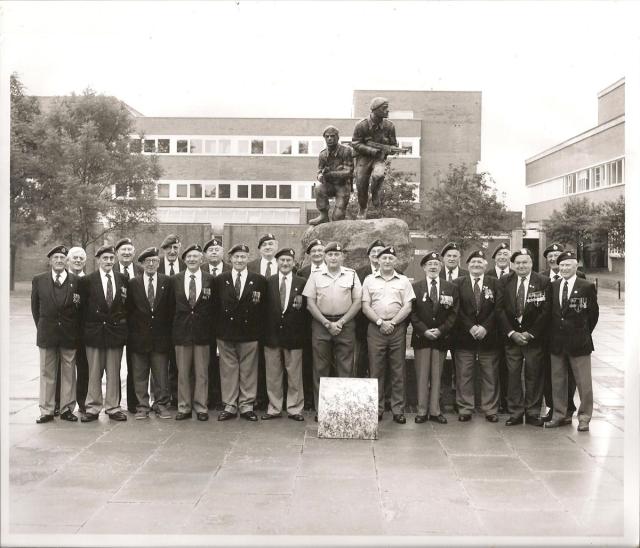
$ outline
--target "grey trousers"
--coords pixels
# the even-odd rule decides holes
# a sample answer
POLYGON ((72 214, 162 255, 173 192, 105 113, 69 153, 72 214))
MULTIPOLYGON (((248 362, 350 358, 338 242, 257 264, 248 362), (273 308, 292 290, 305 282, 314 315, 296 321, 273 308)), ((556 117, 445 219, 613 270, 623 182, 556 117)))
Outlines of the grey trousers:
POLYGON ((460 415, 473 414, 475 396, 473 378, 473 373, 477 355, 481 387, 481 411, 487 415, 497 414, 499 395, 498 362, 498 352, 493 350, 476 352, 471 350, 455 349, 456 380, 456 401, 460 415))
POLYGON ((198 413, 207 412, 208 382, 208 370, 210 351, 210 346, 206 345, 175 345, 176 364, 178 371, 178 412, 189 413, 194 410, 198 413))
POLYGON ((327 329, 314 319, 312 323, 313 376, 314 380, 314 390, 315 406, 318 410, 320 377, 329 377, 331 370, 331 366, 335 363, 336 370, 339 377, 352 377, 354 358, 355 323, 353 319, 346 323, 338 336, 332 336, 327 329))
POLYGON ((385 378, 385 371, 388 366, 390 370, 391 392, 391 412, 395 415, 404 413, 405 399, 405 386, 404 382, 405 372, 406 338, 406 324, 398 325, 390 335, 383 335, 375 324, 370 322, 367 333, 367 339, 369 359, 370 378, 378 378, 378 414, 384 413, 385 378))
POLYGON ((304 397, 302 385, 302 349, 289 349, 264 346, 266 369, 266 385, 269 402, 267 414, 280 414, 283 406, 283 379, 285 369, 287 373, 287 411, 288 415, 300 414, 304 404, 304 397))
POLYGON ((417 391, 417 414, 423 416, 429 415, 433 416, 437 416, 441 414, 441 410, 439 404, 440 396, 441 374, 446 354, 446 350, 441 350, 434 348, 416 348, 414 351, 414 360, 416 373, 417 391))
POLYGON ((76 404, 76 349, 54 347, 48 348, 39 348, 40 360, 40 379, 39 406, 42 415, 53 415, 55 407, 57 372, 59 358, 61 379, 60 386, 60 414, 68 410, 74 412, 76 404))
POLYGON ((149 385, 150 375, 151 373, 152 384, 154 395, 154 408, 157 406, 164 408, 169 405, 168 378, 169 353, 160 353, 156 352, 142 353, 138 353, 132 352, 133 376, 136 397, 138 401, 136 410, 149 411, 150 407, 149 385))
POLYGON ((573 373, 576 383, 580 400, 580 406, 578 410, 578 419, 590 421, 593 413, 593 396, 591 370, 591 355, 575 356, 551 354, 551 374, 554 409, 554 418, 563 418, 568 416, 568 372, 567 361, 573 373))
POLYGON ((104 406, 106 414, 112 414, 121 410, 119 402, 120 398, 120 370, 123 351, 123 347, 105 348, 99 348, 87 346, 86 350, 89 372, 88 394, 86 404, 86 412, 90 414, 99 414, 103 407, 102 380, 103 374, 106 370, 106 394, 104 398, 104 406))
POLYGON ((222 401, 227 412, 234 413, 238 411, 242 413, 253 411, 257 393, 258 375, 258 341, 242 342, 228 341, 217 339, 219 353, 222 401))
POLYGON ((543 389, 543 368, 544 356, 543 349, 539 346, 519 346, 515 344, 505 343, 505 356, 508 374, 507 404, 512 417, 522 417, 525 413, 529 417, 539 416, 543 389), (524 367, 524 394, 522 384, 522 371, 524 367))

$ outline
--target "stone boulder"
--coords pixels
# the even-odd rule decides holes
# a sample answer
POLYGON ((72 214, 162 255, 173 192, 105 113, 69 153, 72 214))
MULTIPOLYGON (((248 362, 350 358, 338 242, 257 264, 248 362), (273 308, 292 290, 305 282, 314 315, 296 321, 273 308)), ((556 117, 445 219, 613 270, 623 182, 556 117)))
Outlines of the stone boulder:
POLYGON ((402 271, 406 269, 414 253, 414 247, 410 238, 408 225, 402 220, 395 218, 379 218, 381 219, 335 221, 308 228, 302 236, 301 245, 301 256, 305 256, 303 266, 309 263, 308 257, 304 255, 308 243, 314 239, 319 239, 326 243, 330 241, 337 241, 345 247, 345 258, 344 265, 356 269, 369 264, 367 249, 370 243, 378 238, 386 244, 395 246, 398 259, 397 269, 402 271))

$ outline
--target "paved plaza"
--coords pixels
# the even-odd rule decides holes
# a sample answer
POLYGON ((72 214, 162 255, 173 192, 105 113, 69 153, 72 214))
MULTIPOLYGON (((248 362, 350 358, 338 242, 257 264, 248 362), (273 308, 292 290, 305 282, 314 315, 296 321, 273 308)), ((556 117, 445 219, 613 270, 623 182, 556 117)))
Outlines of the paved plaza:
POLYGON ((477 414, 470 423, 460 423, 449 413, 449 424, 415 424, 410 414, 406 426, 393 423, 387 412, 376 441, 318 439, 312 413, 301 423, 285 419, 251 424, 241 419, 220 423, 213 416, 210 422, 162 420, 111 422, 103 414, 97 422, 85 424, 60 421, 37 426, 38 358, 27 286, 22 286, 11 296, 10 433, 10 534, 89 534, 412 535, 621 536, 623 532, 623 498, 624 376, 623 343, 624 304, 614 291, 600 289, 601 317, 595 332, 596 351, 593 357, 595 412, 589 433, 577 433, 575 426, 546 430, 530 426, 504 427, 505 416, 492 425, 477 414))

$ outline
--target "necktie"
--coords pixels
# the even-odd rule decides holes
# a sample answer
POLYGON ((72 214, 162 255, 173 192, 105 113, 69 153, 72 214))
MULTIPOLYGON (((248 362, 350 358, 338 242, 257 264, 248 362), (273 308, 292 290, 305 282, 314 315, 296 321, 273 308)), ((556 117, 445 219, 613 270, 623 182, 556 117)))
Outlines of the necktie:
POLYGON ((61 286, 61 282, 60 279, 61 275, 60 273, 56 273, 56 277, 55 284, 58 288, 59 287, 61 286))
POLYGON ((283 313, 286 308, 287 304, 286 299, 286 277, 282 275, 282 278, 279 290, 280 292, 280 299, 281 309, 283 313))
POLYGON ((453 281, 452 274, 453 270, 452 269, 448 269, 448 276, 447 280, 449 281, 453 281))
POLYGON ((560 280, 560 275, 556 274, 554 274, 554 281, 558 280, 559 278, 560 280))
POLYGON ((123 269, 125 270, 122 273, 128 281, 130 279, 129 270, 128 272, 128 267, 123 269))
POLYGON ((476 306, 476 310, 479 311, 481 306, 481 290, 479 284, 479 282, 480 278, 474 278, 475 282, 474 283, 474 288, 473 288, 476 306))
POLYGON ((432 302, 432 307, 434 312, 436 312, 438 307, 438 300, 437 283, 435 279, 432 279, 431 284, 429 297, 432 302))
POLYGON ((562 293, 561 303, 561 307, 564 311, 567 309, 568 305, 568 283, 565 279, 562 283, 563 284, 562 293))
POLYGON ((516 315, 518 318, 522 316, 524 312, 525 304, 524 300, 525 298, 525 293, 524 284, 527 277, 522 277, 517 291, 516 302, 516 315))
POLYGON ((217 276, 217 268, 215 265, 213 268, 212 274, 214 277, 217 276))
POLYGON ((192 308, 195 306, 196 300, 196 290, 195 275, 191 273, 190 277, 189 290, 189 303, 192 308))
POLYGON ((106 274, 107 280, 107 286, 106 301, 108 306, 111 307, 113 302, 113 287, 111 279, 111 275, 108 273, 106 274))
POLYGON ((505 271, 506 270, 502 269, 501 268, 499 278, 502 278, 505 272, 505 271))
POLYGON ((151 309, 153 310, 155 297, 153 283, 153 276, 148 276, 148 283, 147 296, 149 303, 151 309))
POLYGON ((234 286, 236 297, 239 300, 241 296, 241 278, 240 273, 236 273, 236 278, 234 286))
POLYGON ((267 277, 271 276, 271 263, 270 261, 267 265, 265 272, 265 277, 267 277))
POLYGON ((170 262, 170 266, 169 275, 171 276, 175 275, 174 264, 174 262, 172 261, 170 262))

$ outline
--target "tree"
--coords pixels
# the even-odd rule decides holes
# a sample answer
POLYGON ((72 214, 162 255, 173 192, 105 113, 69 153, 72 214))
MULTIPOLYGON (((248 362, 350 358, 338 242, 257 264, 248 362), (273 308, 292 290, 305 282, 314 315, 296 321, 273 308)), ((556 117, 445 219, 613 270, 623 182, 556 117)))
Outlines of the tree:
POLYGON ((578 258, 582 259, 582 252, 585 245, 598 238, 598 233, 601 229, 599 221, 600 221, 601 206, 593 203, 585 197, 572 197, 565 203, 560 211, 555 210, 543 224, 548 240, 555 241, 565 244, 570 243, 576 246, 578 258))
POLYGON ((443 240, 457 242, 463 250, 472 242, 492 234, 503 231, 504 223, 507 217, 505 205, 498 200, 495 184, 488 173, 470 174, 465 165, 456 166, 450 165, 448 173, 441 179, 435 187, 427 191, 424 198, 423 224, 427 233, 443 240))
POLYGON ((95 242, 101 242, 109 233, 128 231, 143 223, 156 223, 155 187, 161 172, 156 157, 143 155, 138 148, 129 147, 130 135, 136 132, 133 119, 123 103, 112 97, 100 95, 87 88, 80 96, 74 95, 60 99, 44 118, 45 133, 41 146, 41 156, 47 172, 47 182, 52 198, 48 205, 47 224, 51 230, 49 239, 85 246, 95 242))
POLYGON ((625 198, 623 194, 616 200, 606 201, 601 204, 601 210, 598 222, 599 227, 607 232, 608 242, 609 248, 615 248, 624 252, 625 244, 625 198))

